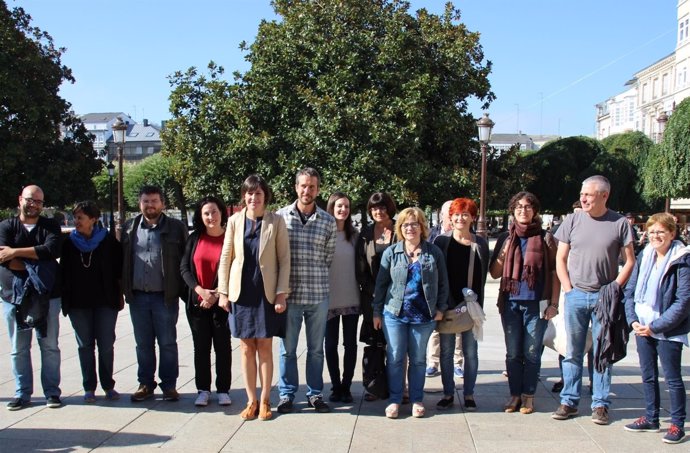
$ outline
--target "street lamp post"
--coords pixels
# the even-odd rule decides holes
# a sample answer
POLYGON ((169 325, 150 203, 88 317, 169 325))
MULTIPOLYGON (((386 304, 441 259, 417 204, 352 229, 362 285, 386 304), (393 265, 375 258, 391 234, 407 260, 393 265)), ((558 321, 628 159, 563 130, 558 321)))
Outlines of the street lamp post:
POLYGON ((106 168, 107 168, 109 179, 110 212, 109 225, 111 234, 115 235, 114 207, 113 192, 113 179, 115 167, 111 160, 109 162, 106 168))
POLYGON ((112 127, 113 131, 113 141, 117 144, 118 150, 118 214, 117 231, 116 235, 118 239, 121 237, 125 214, 125 209, 123 191, 123 155, 127 126, 120 117, 118 117, 112 127))
POLYGON ((480 209, 479 218, 477 224, 477 234, 487 240, 486 209, 486 169, 487 151, 489 140, 490 142, 492 128, 495 124, 489 117, 489 113, 484 113, 484 115, 481 119, 477 121, 478 133, 481 149, 481 170, 480 193, 480 209))
MULTIPOLYGON (((665 112, 663 112, 657 117, 658 127, 658 143, 662 142, 665 130, 666 124, 669 118, 665 112)), ((666 196, 665 201, 665 212, 668 213, 670 212, 670 198, 666 196)))

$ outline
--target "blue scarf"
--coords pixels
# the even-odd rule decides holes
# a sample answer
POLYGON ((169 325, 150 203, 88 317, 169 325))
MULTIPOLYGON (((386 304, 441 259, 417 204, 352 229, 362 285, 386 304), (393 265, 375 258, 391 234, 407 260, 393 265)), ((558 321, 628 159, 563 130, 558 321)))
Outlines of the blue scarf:
POLYGON ((654 289, 654 294, 657 294, 658 288, 661 280, 664 274, 670 258, 675 254, 677 247, 682 247, 683 245, 674 241, 667 252, 660 265, 661 272, 657 273, 657 278, 653 280, 650 278, 652 270, 657 259, 657 254, 653 247, 649 245, 645 248, 639 258, 640 262, 634 296, 635 303, 645 304, 646 303, 656 307, 656 300, 647 301, 643 300, 648 288, 654 289))
POLYGON ((96 249, 106 236, 108 233, 106 229, 95 223, 92 233, 91 238, 86 238, 80 233, 78 233, 76 229, 71 231, 70 235, 70 239, 77 249, 84 253, 90 252, 96 249))

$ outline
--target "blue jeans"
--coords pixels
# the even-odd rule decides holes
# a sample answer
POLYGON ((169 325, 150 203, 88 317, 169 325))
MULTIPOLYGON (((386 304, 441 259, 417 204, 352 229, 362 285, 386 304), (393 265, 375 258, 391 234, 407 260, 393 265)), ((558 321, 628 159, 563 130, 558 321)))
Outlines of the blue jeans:
POLYGON ((178 302, 169 305, 165 303, 163 293, 149 293, 134 291, 133 300, 129 301, 130 312, 136 344, 136 351, 138 366, 138 381, 151 389, 155 388, 156 384, 154 378, 156 366, 155 344, 157 340, 160 355, 159 376, 162 390, 175 389, 179 373, 178 364, 178 351, 176 339, 176 326, 179 314, 178 302))
POLYGON ((116 338, 115 327, 118 315, 118 310, 104 306, 98 306, 93 308, 73 308, 69 310, 69 318, 74 329, 78 347, 78 352, 83 380, 83 387, 85 391, 95 391, 98 382, 96 370, 95 348, 98 344, 98 372, 103 390, 107 391, 113 389, 115 385, 113 378, 114 344, 116 338))
MULTIPOLYGON (((478 372, 478 344, 471 330, 456 335, 461 335, 464 360, 463 372, 463 396, 470 396, 474 394, 474 389, 478 372)), ((454 370, 454 357, 456 334, 440 334, 440 364, 443 389, 444 396, 453 396, 455 391, 454 370)))
POLYGON ((667 386, 669 391, 671 422, 683 429, 686 416, 686 393, 681 373, 681 359, 683 343, 657 339, 650 337, 636 336, 637 348, 642 377, 646 406, 646 416, 650 421, 659 422, 660 396, 658 364, 657 358, 661 361, 667 386))
POLYGON ((501 317, 504 330, 506 349, 506 368, 508 375, 510 392, 511 396, 535 395, 538 377, 541 364, 541 355, 543 347, 543 338, 548 323, 546 319, 540 318, 539 301, 521 301, 507 300, 501 317))
POLYGON ((384 310, 383 323, 383 329, 387 344, 387 374, 390 394, 389 401, 398 404, 402 402, 405 360, 409 356, 408 378, 410 401, 414 403, 423 401, 423 390, 425 382, 426 350, 429 338, 436 325, 435 320, 426 323, 412 324, 400 321, 400 319, 384 310))
POLYGON ((305 323, 307 347, 306 369, 307 391, 307 397, 322 395, 323 385, 324 341, 326 327, 328 307, 328 299, 318 304, 300 304, 287 302, 286 333, 280 343, 279 382, 279 393, 281 398, 286 398, 293 400, 299 386, 299 379, 297 363, 297 346, 303 319, 305 323))
MULTIPOLYGON (((602 327, 593 312, 598 298, 598 292, 587 292, 574 288, 564 295, 564 312, 568 342, 566 355, 563 361, 563 372, 564 386, 560 395, 561 403, 573 407, 577 407, 579 403, 582 385, 583 359, 588 327, 591 320, 592 328, 592 336, 594 340, 594 357, 598 352, 596 340, 602 327)), ((591 409, 602 407, 608 408, 610 404, 609 393, 611 382, 611 368, 610 364, 602 374, 594 369, 592 382, 593 390, 591 409)))
MULTIPOLYGON (((11 360, 15 383, 15 397, 30 402, 33 391, 33 372, 31 358, 32 329, 18 331, 16 321, 16 306, 4 300, 2 304, 11 344, 11 360)), ((36 335, 41 355, 41 380, 43 391, 46 397, 61 395, 60 385, 60 371, 61 355, 58 344, 59 328, 59 316, 61 309, 61 298, 50 299, 46 335, 42 337, 37 331, 36 335)))
POLYGON ((327 321, 325 339, 325 352, 327 365, 332 385, 334 391, 349 392, 354 374, 357 358, 357 329, 359 318, 357 314, 336 316, 327 321), (342 318, 342 325, 344 353, 342 379, 340 373, 338 349, 339 331, 339 325, 342 318))

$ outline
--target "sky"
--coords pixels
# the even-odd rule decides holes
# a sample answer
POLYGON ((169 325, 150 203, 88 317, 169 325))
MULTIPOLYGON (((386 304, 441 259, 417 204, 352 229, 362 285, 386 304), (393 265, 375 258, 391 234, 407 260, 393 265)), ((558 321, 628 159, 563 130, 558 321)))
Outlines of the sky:
MULTIPOLYGON (((453 3, 462 12, 461 20, 471 31, 479 31, 486 58, 494 64, 489 79, 496 98, 487 111, 495 122, 494 133, 518 133, 569 136, 595 134, 595 105, 625 90, 624 84, 637 72, 673 52, 676 44, 677 0, 459 0, 453 3)), ((99 0, 6 0, 9 7, 20 6, 32 16, 34 25, 51 34, 57 46, 67 48, 62 62, 72 69, 76 83, 63 85, 61 93, 77 114, 123 111, 139 122, 145 118, 157 124, 169 117, 169 74, 195 66, 203 70, 211 60, 224 67, 229 78, 234 70, 244 72, 250 68, 238 46, 241 41, 254 42, 260 21, 277 19, 268 0, 120 0, 116 2, 99 0)), ((443 13, 444 0, 411 0, 411 12, 423 7, 432 13, 443 13)), ((481 117, 480 103, 475 101, 470 106, 475 117, 481 117)))

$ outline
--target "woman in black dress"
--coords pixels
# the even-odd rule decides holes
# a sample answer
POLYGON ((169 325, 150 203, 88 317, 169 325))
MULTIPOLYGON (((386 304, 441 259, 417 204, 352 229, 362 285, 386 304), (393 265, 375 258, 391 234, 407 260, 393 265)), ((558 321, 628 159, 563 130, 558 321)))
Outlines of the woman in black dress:
POLYGON ((247 420, 258 418, 265 421, 271 418, 270 391, 273 373, 272 336, 284 337, 285 331, 285 321, 286 300, 289 290, 290 254, 288 232, 282 217, 266 210, 266 206, 271 200, 271 192, 266 182, 261 176, 251 175, 242 183, 241 198, 245 208, 231 217, 228 223, 220 262, 219 279, 220 306, 230 312, 229 322, 232 335, 240 339, 242 355, 242 368, 248 400, 247 406, 240 415, 247 420), (262 388, 260 405, 256 397, 257 353, 258 357, 258 373, 262 388))

